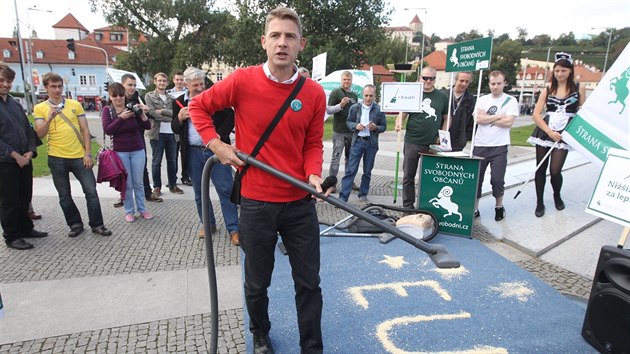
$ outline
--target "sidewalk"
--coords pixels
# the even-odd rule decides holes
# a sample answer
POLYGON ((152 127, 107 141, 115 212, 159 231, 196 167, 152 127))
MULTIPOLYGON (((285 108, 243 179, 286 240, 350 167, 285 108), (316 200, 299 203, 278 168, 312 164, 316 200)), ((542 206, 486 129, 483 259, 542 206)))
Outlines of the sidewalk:
MULTIPOLYGON (((34 179, 34 207, 44 218, 35 222, 37 229, 49 231, 50 237, 33 240, 35 250, 20 252, 0 247, 4 266, 0 271, 0 286, 5 306, 5 319, 0 321, 0 353, 28 352, 206 352, 209 330, 209 305, 204 243, 196 237, 199 228, 192 187, 182 186, 185 193, 180 195, 165 193, 164 202, 147 204, 157 218, 124 224, 122 210, 112 208, 119 194, 105 185, 97 186, 106 224, 114 233, 112 237, 104 238, 87 231, 75 239, 66 237, 67 230, 51 177, 34 179)), ((546 215, 542 219, 534 216, 535 202, 533 180, 516 200, 512 198, 523 182, 530 176, 535 165, 532 148, 515 147, 510 149, 505 198, 506 219, 500 222, 493 220, 493 198, 487 195, 490 187, 486 186, 480 204, 481 218, 475 223, 474 236, 490 248, 534 274, 564 293, 584 298, 588 296, 601 245, 616 244, 622 229, 619 225, 593 217, 583 211, 596 181, 591 165, 574 152, 570 154, 565 166, 563 196, 568 208, 561 212, 555 211, 549 191, 546 215)), ((244 353, 240 252, 229 243, 218 203, 214 203, 219 231, 213 241, 219 281, 220 317, 219 351, 223 353, 244 353)), ((392 191, 396 153, 396 133, 388 132, 382 135, 369 198, 374 203, 393 204, 392 191)), ((317 211, 322 222, 334 222, 344 217, 346 212, 322 203, 317 211)), ((77 205, 86 218, 85 204, 78 183, 73 185, 77 205)), ((90 127, 99 140, 101 134, 98 117, 89 117, 90 127)), ((326 175, 331 153, 331 142, 325 142, 324 167, 326 175)), ((211 199, 217 200, 211 187, 211 199)), ((349 202, 357 202, 354 193, 349 202)))

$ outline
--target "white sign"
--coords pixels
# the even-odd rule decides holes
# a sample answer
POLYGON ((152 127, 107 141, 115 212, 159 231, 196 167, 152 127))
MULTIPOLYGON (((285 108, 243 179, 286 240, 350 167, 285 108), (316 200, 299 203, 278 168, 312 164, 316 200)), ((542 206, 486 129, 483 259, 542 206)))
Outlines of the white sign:
POLYGON ((326 76, 326 68, 327 56, 327 52, 314 56, 313 61, 313 68, 311 78, 316 81, 322 79, 326 76))
POLYGON ((593 214, 613 222, 630 227, 630 152, 619 149, 610 149, 592 196, 587 207, 586 212, 593 214))
POLYGON ((137 89, 144 90, 146 90, 146 87, 144 86, 142 81, 136 73, 117 69, 108 68, 107 71, 108 76, 111 78, 111 81, 116 82, 121 82, 121 79, 124 74, 130 74, 134 75, 136 79, 137 89))
POLYGON ((421 82, 402 83, 400 82, 388 82, 381 85, 381 106, 383 111, 390 112, 421 112, 423 87, 421 82))

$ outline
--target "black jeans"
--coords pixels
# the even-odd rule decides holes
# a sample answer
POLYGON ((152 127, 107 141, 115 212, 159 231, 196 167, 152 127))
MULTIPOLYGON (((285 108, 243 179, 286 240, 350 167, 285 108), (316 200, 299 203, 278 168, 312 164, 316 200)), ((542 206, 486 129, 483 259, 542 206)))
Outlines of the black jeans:
POLYGON ((32 164, 20 168, 18 164, 13 162, 2 162, 0 165, 0 221, 3 231, 3 235, 7 243, 11 242, 16 239, 21 238, 33 230, 33 224, 31 220, 28 216, 28 209, 32 196, 32 164))
POLYGON ((250 330, 254 335, 267 335, 271 327, 268 314, 268 305, 269 301, 267 290, 270 284, 274 263, 274 253, 279 233, 287 250, 291 266, 294 283, 300 342, 303 353, 321 353, 323 349, 321 329, 322 301, 319 272, 320 268, 319 225, 314 201, 309 197, 293 202, 277 203, 258 201, 242 197, 239 223, 240 237, 240 244, 245 254, 245 300, 250 319, 250 330))

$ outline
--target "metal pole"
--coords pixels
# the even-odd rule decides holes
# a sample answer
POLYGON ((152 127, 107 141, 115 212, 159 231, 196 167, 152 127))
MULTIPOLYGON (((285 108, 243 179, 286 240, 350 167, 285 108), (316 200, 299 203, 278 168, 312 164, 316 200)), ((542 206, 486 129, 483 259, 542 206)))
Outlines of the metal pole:
POLYGON ((17 38, 18 52, 20 63, 21 74, 23 82, 25 98, 28 113, 31 114, 32 112, 32 106, 29 93, 30 90, 27 88, 27 84, 25 75, 24 70, 24 58, 22 52, 22 45, 23 45, 21 36, 20 32, 20 28, 18 12, 17 7, 17 2, 18 1, 14 0, 14 5, 15 9, 17 38))
POLYGON ((607 62, 610 48, 613 29, 610 29, 609 32, 609 36, 607 48, 603 70, 603 72, 602 76, 605 75, 607 68, 607 62))
POLYGON ((108 66, 109 59, 108 61, 108 55, 106 51, 102 48, 94 46, 78 43, 75 42, 75 45, 99 50, 103 52, 105 54, 106 62, 106 69, 110 68, 108 66))

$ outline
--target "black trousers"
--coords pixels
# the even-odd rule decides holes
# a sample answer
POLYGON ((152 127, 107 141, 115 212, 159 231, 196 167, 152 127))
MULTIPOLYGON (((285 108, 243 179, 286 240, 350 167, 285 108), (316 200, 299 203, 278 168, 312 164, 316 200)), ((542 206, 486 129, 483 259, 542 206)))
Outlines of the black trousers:
POLYGON ((28 216, 28 210, 32 197, 33 186, 32 175, 33 169, 32 164, 20 168, 18 164, 14 162, 2 162, 0 165, 0 222, 3 229, 3 235, 7 243, 24 236, 33 230, 33 223, 28 216))
POLYGON ((323 347, 321 329, 322 305, 323 305, 319 273, 320 268, 319 225, 314 201, 309 197, 297 201, 284 203, 275 203, 252 200, 244 197, 241 200, 241 211, 239 220, 240 244, 245 254, 245 300, 250 319, 250 331, 257 335, 264 335, 269 333, 271 326, 268 314, 269 300, 267 290, 270 284, 274 265, 274 253, 279 233, 287 250, 296 294, 295 298, 302 353, 322 353, 323 347))

